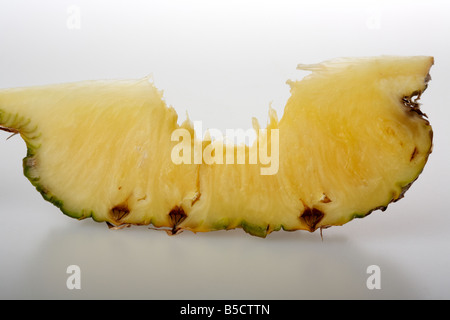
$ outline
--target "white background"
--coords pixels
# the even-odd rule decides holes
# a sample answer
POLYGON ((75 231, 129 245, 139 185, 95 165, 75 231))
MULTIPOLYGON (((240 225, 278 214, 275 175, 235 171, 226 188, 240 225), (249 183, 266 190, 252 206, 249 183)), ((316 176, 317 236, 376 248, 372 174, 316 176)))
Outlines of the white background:
POLYGON ((240 230, 195 234, 186 232, 174 237, 141 226, 115 231, 91 220, 79 222, 67 217, 41 197, 22 174, 22 160, 27 150, 19 135, 5 141, 9 134, 0 132, 0 298, 57 298, 78 299, 82 298, 199 299, 450 299, 450 230, 449 193, 448 189, 450 148, 449 109, 447 102, 450 69, 449 22, 450 8, 447 1, 75 1, 2 1, 0 5, 0 88, 96 79, 139 78, 151 74, 157 87, 163 90, 166 102, 176 108, 182 122, 188 109, 190 119, 203 121, 203 128, 250 128, 252 116, 265 125, 270 102, 280 118, 289 93, 287 79, 299 79, 306 74, 295 70, 298 63, 314 63, 342 56, 405 55, 433 55, 436 62, 431 71, 432 80, 421 101, 434 130, 434 150, 423 173, 402 201, 391 205, 386 212, 377 211, 365 219, 357 219, 343 226, 324 230, 323 241, 318 233, 277 231, 264 239, 253 237, 240 230), (68 290, 66 267, 73 264, 81 267, 81 290, 68 290), (381 290, 369 290, 366 285, 367 267, 374 264, 381 269, 381 290))

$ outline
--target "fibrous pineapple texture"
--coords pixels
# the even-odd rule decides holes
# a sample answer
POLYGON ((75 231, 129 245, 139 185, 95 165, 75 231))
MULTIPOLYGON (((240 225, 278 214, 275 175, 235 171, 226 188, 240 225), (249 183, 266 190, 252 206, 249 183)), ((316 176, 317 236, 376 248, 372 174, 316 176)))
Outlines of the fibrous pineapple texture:
POLYGON ((371 58, 338 59, 312 65, 299 65, 299 69, 311 71, 302 81, 288 81, 292 93, 279 120, 274 110, 270 108, 268 125, 264 130, 253 120, 256 139, 249 145, 230 144, 218 139, 199 139, 189 118, 180 124, 175 110, 166 104, 161 92, 146 78, 137 80, 93 81, 0 90, 0 129, 21 135, 29 150, 24 161, 24 173, 45 199, 55 204, 67 215, 78 219, 91 218, 115 228, 132 225, 152 225, 173 234, 186 230, 200 232, 225 229, 242 228, 250 234, 263 237, 275 230, 315 230, 346 223, 356 217, 363 217, 377 209, 385 209, 390 203, 399 200, 422 172, 432 148, 432 129, 418 102, 430 79, 429 71, 434 61, 428 56, 401 57, 384 56, 371 58))

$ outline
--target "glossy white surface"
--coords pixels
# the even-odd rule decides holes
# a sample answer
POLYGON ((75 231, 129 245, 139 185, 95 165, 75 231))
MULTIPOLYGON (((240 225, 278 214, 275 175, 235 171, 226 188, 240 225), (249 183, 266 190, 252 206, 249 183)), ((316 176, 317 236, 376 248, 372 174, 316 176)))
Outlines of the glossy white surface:
POLYGON ((448 191, 450 147, 449 111, 447 100, 450 69, 450 49, 448 45, 450 8, 446 1, 341 1, 339 5, 331 1, 62 1, 4 1, 0 3, 0 88, 94 79, 137 78, 152 74, 156 85, 165 92, 166 101, 175 108, 183 122, 187 109, 191 120, 203 120, 203 128, 250 128, 253 115, 264 127, 270 102, 280 118, 289 92, 287 79, 300 79, 305 73, 295 70, 297 63, 314 63, 341 56, 404 55, 433 55, 436 60, 431 72, 432 80, 421 101, 434 129, 434 150, 423 173, 402 201, 391 205, 386 212, 377 211, 365 219, 355 220, 344 226, 324 230, 322 241, 319 233, 297 232, 276 232, 263 239, 249 236, 241 230, 196 234, 186 232, 174 237, 141 226, 115 231, 90 220, 80 222, 66 217, 53 205, 44 201, 22 174, 22 159, 25 155, 25 145, 17 135, 6 141, 8 134, 0 131, 0 298, 75 299, 87 298, 188 299, 445 299, 450 298, 450 245, 448 191), (68 290, 66 268, 77 264, 81 270, 81 290, 68 290), (381 289, 369 290, 366 284, 368 277, 367 268, 372 265, 380 266, 381 289))

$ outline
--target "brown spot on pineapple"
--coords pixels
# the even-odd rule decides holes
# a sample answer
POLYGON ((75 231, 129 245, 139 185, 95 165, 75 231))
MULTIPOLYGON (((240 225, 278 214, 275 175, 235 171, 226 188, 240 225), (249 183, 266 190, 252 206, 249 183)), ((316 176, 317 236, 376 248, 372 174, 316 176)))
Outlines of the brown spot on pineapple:
POLYGON ((324 215, 324 213, 319 210, 315 208, 313 208, 305 207, 305 209, 301 215, 300 218, 301 222, 307 225, 309 229, 310 233, 316 230, 316 227, 319 222, 323 219, 324 215))
POLYGON ((420 103, 417 101, 421 98, 422 91, 413 91, 410 96, 405 96, 400 100, 403 104, 409 111, 414 112, 420 116, 420 117, 425 118, 428 116, 420 110, 420 103))
POLYGON ((0 126, 0 130, 7 132, 9 132, 13 134, 9 136, 6 140, 7 140, 16 135, 19 134, 19 130, 12 128, 11 128, 0 126))
POLYGON ((121 204, 120 204, 114 207, 110 210, 110 215, 115 222, 119 222, 124 218, 130 213, 130 211, 127 204, 125 203, 121 204))
POLYGON ((183 208, 176 206, 170 211, 169 215, 172 226, 172 229, 168 231, 168 234, 173 235, 175 235, 181 232, 181 228, 178 227, 180 223, 182 223, 187 217, 186 213, 184 212, 183 208))
POLYGON ((328 203, 332 202, 330 198, 324 193, 320 201, 322 203, 328 203))
POLYGON ((20 132, 17 129, 5 127, 4 126, 0 126, 0 130, 16 134, 20 132))
POLYGON ((412 153, 410 158, 410 162, 413 161, 413 160, 418 153, 418 151, 417 147, 415 147, 412 153))
POLYGON ((32 168, 36 166, 36 158, 32 157, 29 157, 25 158, 25 165, 30 168, 32 168))

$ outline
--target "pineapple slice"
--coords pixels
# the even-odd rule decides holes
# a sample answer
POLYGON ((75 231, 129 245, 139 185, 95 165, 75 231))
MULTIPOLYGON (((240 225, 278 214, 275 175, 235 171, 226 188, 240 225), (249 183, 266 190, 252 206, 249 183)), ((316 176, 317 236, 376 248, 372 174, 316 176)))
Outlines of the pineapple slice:
POLYGON ((432 128, 416 102, 427 86, 433 58, 425 56, 407 57, 382 56, 372 58, 338 59, 313 65, 298 65, 299 69, 311 71, 310 75, 299 81, 289 81, 291 94, 280 121, 274 110, 270 109, 268 126, 263 130, 254 122, 257 138, 252 145, 231 145, 219 140, 199 140, 189 119, 180 124, 175 109, 167 106, 160 91, 146 78, 138 80, 91 81, 24 88, 4 89, 0 91, 0 129, 19 134, 25 140, 28 151, 23 163, 25 175, 43 196, 69 216, 78 219, 90 218, 116 228, 132 225, 152 225, 173 234, 186 230, 201 232, 225 229, 242 228, 250 234, 263 237, 276 230, 315 230, 346 223, 356 217, 363 217, 377 209, 385 210, 389 203, 399 200, 422 171, 432 150, 432 128))

